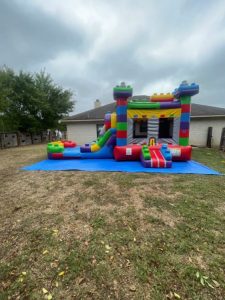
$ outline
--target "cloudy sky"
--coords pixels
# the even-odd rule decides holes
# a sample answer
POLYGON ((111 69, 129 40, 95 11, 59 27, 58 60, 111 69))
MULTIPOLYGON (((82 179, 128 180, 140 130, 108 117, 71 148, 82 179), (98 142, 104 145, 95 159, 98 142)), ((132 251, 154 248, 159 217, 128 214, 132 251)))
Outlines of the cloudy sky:
POLYGON ((183 79, 200 84, 200 94, 193 99, 197 103, 225 107, 225 1, 199 0, 118 0, 31 0, 0 0, 0 66, 6 65, 16 70, 24 70, 33 72, 45 69, 59 85, 72 90, 77 101, 75 113, 93 108, 93 101, 99 97, 103 105, 112 101, 112 87, 121 81, 125 81, 133 86, 135 94, 144 94, 149 95, 155 92, 171 92, 183 79))

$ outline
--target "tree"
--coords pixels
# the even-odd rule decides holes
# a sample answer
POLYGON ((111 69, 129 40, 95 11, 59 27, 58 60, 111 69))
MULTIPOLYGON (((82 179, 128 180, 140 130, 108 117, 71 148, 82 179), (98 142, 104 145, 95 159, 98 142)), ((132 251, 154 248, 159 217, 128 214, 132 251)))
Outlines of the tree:
POLYGON ((64 117, 67 114, 73 110, 74 102, 71 101, 72 96, 72 92, 68 90, 64 90, 60 87, 54 84, 52 79, 50 75, 44 72, 36 73, 34 78, 36 89, 38 94, 37 96, 40 102, 40 107, 41 109, 38 114, 46 128, 50 128, 57 127, 58 121, 64 117))
POLYGON ((14 77, 14 72, 11 70, 5 67, 1 70, 0 68, 0 112, 4 112, 6 109, 8 105, 8 95, 9 95, 12 88, 14 77))
POLYGON ((0 69, 0 132, 5 130, 6 128, 7 130, 7 125, 5 113, 9 106, 9 96, 12 90, 13 83, 14 79, 14 72, 6 67, 2 68, 4 69, 0 69))
POLYGON ((4 115, 4 121, 8 129, 30 132, 39 132, 50 128, 54 128, 58 127, 58 121, 73 110, 74 103, 72 100, 72 92, 54 84, 54 83, 50 75, 43 72, 33 74, 26 72, 19 72, 19 74, 15 74, 11 69, 5 68, 0 71, 0 111, 2 111, 4 115))

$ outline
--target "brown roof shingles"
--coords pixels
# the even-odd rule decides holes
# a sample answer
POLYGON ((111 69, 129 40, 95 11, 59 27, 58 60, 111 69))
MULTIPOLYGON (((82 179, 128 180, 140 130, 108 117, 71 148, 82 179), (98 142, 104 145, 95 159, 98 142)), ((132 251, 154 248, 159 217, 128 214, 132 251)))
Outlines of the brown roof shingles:
MULTIPOLYGON (((95 121, 104 119, 104 115, 108 112, 114 112, 116 109, 116 102, 114 102, 102 106, 97 108, 92 109, 78 114, 64 118, 62 121, 66 123, 70 121, 86 121, 90 120, 95 121)), ((225 118, 225 108, 222 108, 204 105, 192 103, 191 116, 192 117, 203 117, 224 116, 225 118)))

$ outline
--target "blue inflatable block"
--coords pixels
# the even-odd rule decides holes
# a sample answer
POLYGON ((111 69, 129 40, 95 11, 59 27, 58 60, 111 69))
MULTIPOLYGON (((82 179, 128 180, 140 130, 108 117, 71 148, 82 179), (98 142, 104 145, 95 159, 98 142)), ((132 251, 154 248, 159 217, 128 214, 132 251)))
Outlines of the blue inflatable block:
POLYGON ((64 148, 63 155, 63 157, 68 158, 81 158, 81 155, 84 154, 80 152, 80 147, 77 147, 73 148, 64 148))
POLYGON ((183 122, 189 122, 190 120, 190 113, 182 113, 181 115, 181 119, 179 119, 183 122))
POLYGON ((125 138, 117 138, 116 141, 117 146, 123 146, 127 145, 127 139, 125 138))
POLYGON ((118 115, 122 115, 127 114, 127 106, 118 106, 116 109, 117 116, 118 115))
POLYGON ((172 160, 172 156, 171 152, 168 148, 167 144, 163 144, 161 150, 161 152, 164 157, 166 161, 170 161, 172 160))
POLYGON ((111 134, 115 134, 117 130, 115 129, 117 128, 111 128, 109 129, 111 133, 111 134))
POLYGON ((182 82, 184 83, 181 83, 179 87, 176 89, 175 89, 173 93, 176 98, 178 98, 182 96, 188 95, 189 96, 193 96, 199 93, 199 85, 198 85, 194 83, 190 84, 190 85, 186 82, 182 82))
POLYGON ((180 129, 183 130, 188 130, 190 126, 190 122, 185 122, 181 121, 180 125, 180 129))

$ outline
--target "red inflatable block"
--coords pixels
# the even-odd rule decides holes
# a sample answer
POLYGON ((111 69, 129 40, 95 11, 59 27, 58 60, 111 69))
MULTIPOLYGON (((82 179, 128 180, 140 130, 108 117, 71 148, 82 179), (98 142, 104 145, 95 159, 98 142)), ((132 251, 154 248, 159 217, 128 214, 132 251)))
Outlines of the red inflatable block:
POLYGON ((104 124, 106 129, 107 130, 111 128, 111 120, 107 121, 106 120, 104 124))
POLYGON ((179 137, 184 138, 190 137, 189 136, 189 130, 183 130, 181 129, 179 133, 179 137))
POLYGON ((75 142, 71 141, 62 141, 62 143, 63 143, 65 148, 73 148, 77 146, 77 144, 75 142))
POLYGON ((123 99, 118 99, 117 101, 117 105, 120 106, 127 106, 127 100, 123 99))
POLYGON ((172 157, 172 161, 186 161, 191 160, 192 147, 190 146, 186 146, 172 145, 168 145, 168 147, 171 151, 172 157))
POLYGON ((114 156, 115 160, 120 161, 138 161, 140 160, 140 156, 142 147, 141 145, 127 145, 125 146, 115 146, 114 149, 114 156))
POLYGON ((123 130, 117 130, 116 137, 119 138, 127 138, 127 131, 123 130))
POLYGON ((62 159, 63 157, 63 153, 52 153, 52 155, 51 155, 53 159, 62 159))
POLYGON ((188 104, 183 104, 181 107, 181 112, 184 113, 190 113, 191 106, 188 104))

